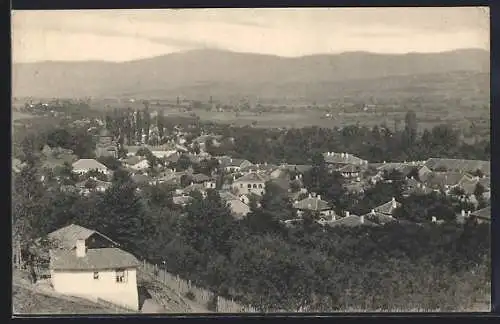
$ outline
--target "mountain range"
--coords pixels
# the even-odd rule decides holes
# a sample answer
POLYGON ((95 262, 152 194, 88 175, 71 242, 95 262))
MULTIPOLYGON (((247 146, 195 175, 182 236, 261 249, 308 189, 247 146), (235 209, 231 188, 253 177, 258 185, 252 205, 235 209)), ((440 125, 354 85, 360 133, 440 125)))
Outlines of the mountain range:
POLYGON ((474 75, 481 74, 485 79, 489 73, 489 51, 470 49, 458 50, 440 53, 378 54, 366 52, 348 52, 340 54, 317 55, 289 58, 276 56, 205 49, 174 53, 157 57, 125 62, 86 61, 82 62, 62 62, 50 61, 31 63, 13 63, 12 93, 14 97, 103 97, 167 98, 178 96, 207 99, 211 94, 221 100, 241 96, 258 97, 262 96, 269 99, 297 97, 304 98, 329 95, 329 89, 335 84, 350 84, 350 88, 360 85, 355 91, 363 91, 362 84, 373 83, 376 79, 399 78, 413 79, 428 75, 447 75, 458 72, 474 75))

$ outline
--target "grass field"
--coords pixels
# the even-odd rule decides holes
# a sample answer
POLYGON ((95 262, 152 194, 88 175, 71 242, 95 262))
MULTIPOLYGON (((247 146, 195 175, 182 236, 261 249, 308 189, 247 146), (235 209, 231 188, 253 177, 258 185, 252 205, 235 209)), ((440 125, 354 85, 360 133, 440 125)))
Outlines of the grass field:
POLYGON ((30 114, 23 113, 16 110, 12 110, 12 119, 13 121, 25 119, 33 118, 34 116, 30 114))

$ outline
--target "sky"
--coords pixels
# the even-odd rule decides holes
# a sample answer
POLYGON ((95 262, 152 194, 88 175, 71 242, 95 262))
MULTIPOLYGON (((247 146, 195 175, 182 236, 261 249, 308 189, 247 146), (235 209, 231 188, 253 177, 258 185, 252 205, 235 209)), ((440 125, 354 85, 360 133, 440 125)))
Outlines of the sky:
POLYGON ((175 52, 206 48, 294 57, 307 55, 362 51, 380 53, 439 52, 464 48, 476 48, 489 49, 489 12, 487 7, 476 7, 420 8, 345 8, 211 9, 71 10, 43 11, 12 11, 12 62, 63 61, 77 61, 96 60, 120 62, 163 55, 175 52))

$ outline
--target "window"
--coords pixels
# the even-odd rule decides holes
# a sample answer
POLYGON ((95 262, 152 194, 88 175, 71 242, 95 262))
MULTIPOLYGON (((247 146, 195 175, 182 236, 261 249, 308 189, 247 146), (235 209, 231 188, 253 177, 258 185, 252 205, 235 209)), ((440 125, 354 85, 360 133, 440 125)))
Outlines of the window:
POLYGON ((99 272, 94 272, 93 274, 93 278, 94 280, 98 280, 99 278, 99 272))
POLYGON ((260 184, 258 185, 259 189, 262 189, 264 187, 262 186, 264 185, 260 184))
POLYGON ((252 187, 252 185, 250 184, 248 184, 248 189, 251 189, 252 187))
POLYGON ((122 283, 126 282, 125 271, 126 270, 116 270, 116 282, 118 283, 122 283))
POLYGON ((257 188, 257 184, 253 184, 253 188, 257 188))
POLYGON ((240 184, 240 188, 243 188, 243 184, 240 184))

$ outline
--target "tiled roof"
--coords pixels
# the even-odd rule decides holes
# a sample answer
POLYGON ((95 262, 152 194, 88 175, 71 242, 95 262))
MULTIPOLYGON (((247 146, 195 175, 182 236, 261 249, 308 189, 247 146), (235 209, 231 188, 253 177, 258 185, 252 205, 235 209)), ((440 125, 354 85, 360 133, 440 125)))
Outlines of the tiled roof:
POLYGON ((86 169, 91 170, 96 169, 102 171, 108 170, 107 169, 107 167, 102 164, 94 159, 81 159, 73 163, 73 168, 76 169, 86 169))
POLYGON ((228 191, 220 191, 219 194, 222 200, 226 201, 233 200, 239 200, 241 199, 237 196, 228 191))
MULTIPOLYGON (((108 188, 113 184, 111 182, 103 181, 102 181, 98 179, 93 179, 93 180, 96 184, 97 187, 101 187, 108 188)), ((75 187, 84 188, 89 180, 90 179, 88 179, 75 184, 75 187)))
POLYGON ((365 219, 367 219, 375 223, 381 224, 385 224, 387 223, 396 221, 396 219, 387 214, 385 214, 378 212, 374 211, 364 215, 365 219))
POLYGON ((51 250, 50 269, 55 270, 98 270, 115 269, 137 267, 140 265, 139 261, 133 255, 118 248, 100 248, 96 249, 87 249, 85 257, 77 257, 75 250, 51 250))
POLYGON ((374 207, 375 212, 382 213, 382 214, 391 215, 395 209, 401 206, 401 203, 400 203, 396 201, 390 201, 388 202, 383 204, 375 208, 374 207), (393 202, 396 205, 394 206, 393 207, 393 202))
POLYGON ((447 186, 454 186, 458 184, 460 180, 464 177, 464 174, 459 172, 434 172, 427 175, 424 181, 427 185, 436 188, 444 188, 447 186))
POLYGON ((188 203, 193 198, 189 196, 174 196, 173 199, 173 203, 177 205, 184 205, 188 203))
POLYGON ((240 182, 266 182, 268 179, 269 178, 261 174, 254 172, 253 172, 239 178, 234 181, 235 183, 240 182))
POLYGON ((350 164, 348 165, 346 165, 338 170, 339 172, 346 173, 352 173, 359 172, 359 168, 357 166, 350 164))
POLYGON ((143 157, 137 156, 133 156, 125 160, 125 163, 129 165, 135 165, 140 162, 146 159, 143 157))
POLYGON ((487 187, 487 189, 491 187, 491 178, 489 177, 484 177, 479 179, 479 184, 480 182, 482 186, 483 185, 486 189, 487 187))
POLYGON ((200 173, 197 174, 193 174, 191 177, 191 178, 193 181, 194 182, 201 182, 210 181, 211 179, 212 178, 204 174, 200 173))
POLYGON ((307 210, 320 211, 332 209, 328 206, 328 202, 324 201, 317 197, 309 197, 294 203, 293 206, 294 208, 302 210, 307 210))
POLYGON ((196 184, 196 183, 188 186, 183 189, 182 189, 184 193, 188 193, 188 194, 195 191, 201 191, 199 192, 205 191, 205 188, 203 184, 196 184))
POLYGON ((479 218, 486 219, 491 219, 491 206, 487 206, 489 207, 486 207, 477 211, 471 213, 471 215, 475 216, 479 218))
POLYGON ((347 164, 362 165, 367 164, 367 161, 360 158, 352 154, 348 154, 331 152, 325 152, 327 153, 323 153, 324 159, 326 163, 335 164, 347 164))
POLYGON ((236 158, 224 157, 226 158, 221 158, 219 164, 223 167, 239 167, 245 162, 249 162, 248 160, 236 158))
POLYGON ((490 175, 490 161, 473 160, 453 159, 430 158, 424 163, 429 169, 433 170, 441 168, 445 168, 450 171, 467 172, 473 172, 477 170, 481 170, 485 174, 490 175))
POLYGON ((59 244, 59 246, 65 249, 73 249, 76 245, 76 240, 81 239, 85 240, 94 234, 98 234, 113 243, 117 245, 119 244, 103 234, 93 230, 75 224, 71 224, 48 234, 49 239, 57 241, 59 244))
POLYGON ((132 175, 131 178, 134 182, 139 183, 147 183, 151 181, 152 180, 149 176, 141 174, 134 174, 136 175, 132 175))
POLYGON ((368 220, 365 218, 363 224, 361 221, 361 217, 360 217, 356 215, 350 215, 334 221, 327 223, 331 226, 347 226, 351 227, 365 225, 372 226, 377 225, 372 222, 368 220))

